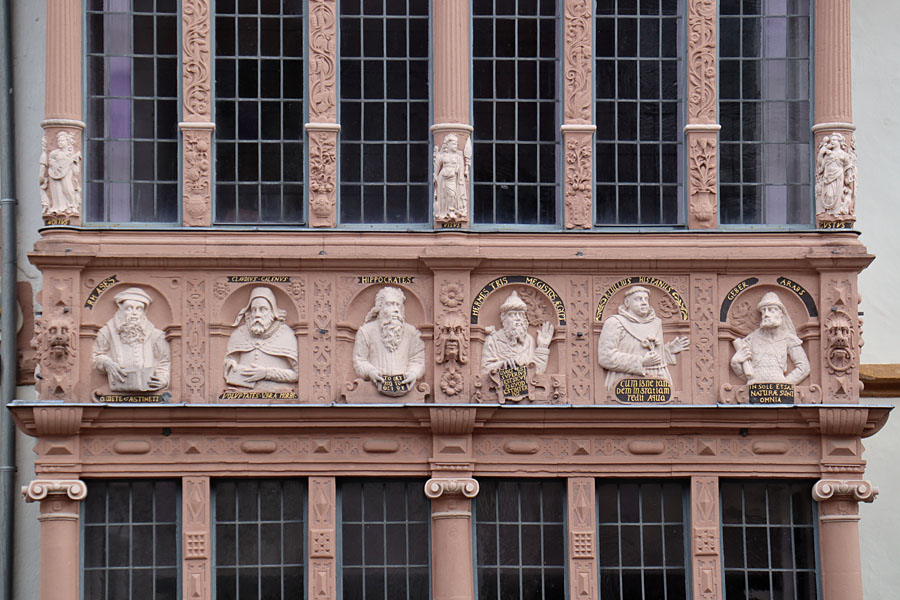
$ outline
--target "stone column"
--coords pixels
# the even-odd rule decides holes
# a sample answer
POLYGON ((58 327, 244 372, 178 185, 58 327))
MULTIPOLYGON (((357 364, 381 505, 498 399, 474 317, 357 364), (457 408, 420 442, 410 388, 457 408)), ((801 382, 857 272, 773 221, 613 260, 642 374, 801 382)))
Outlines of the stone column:
POLYGON ((337 223, 336 204, 337 174, 337 138, 340 128, 337 119, 336 67, 337 63, 337 17, 336 0, 309 0, 309 123, 305 125, 308 135, 309 177, 309 226, 314 227, 335 227, 337 223))
POLYGON ((41 176, 40 184, 44 220, 46 225, 80 225, 82 214, 83 186, 82 160, 83 156, 83 132, 85 125, 82 120, 82 22, 83 12, 81 0, 47 0, 46 52, 45 65, 45 117, 42 123, 43 132, 40 170, 41 176), (54 198, 49 183, 48 165, 55 163, 55 168, 49 171, 65 171, 72 179, 72 187, 76 188, 72 196, 54 198))
POLYGON ((41 505, 38 519, 40 523, 40 600, 79 600, 80 594, 79 573, 80 569, 79 550, 79 503, 87 496, 87 488, 84 482, 77 480, 35 480, 21 490, 26 502, 40 501, 41 505))
POLYGON ((720 529, 718 477, 692 477, 691 482, 691 563, 694 598, 698 600, 717 600, 722 597, 722 571, 719 533, 720 529))
POLYGON ((336 529, 336 482, 334 477, 310 477, 309 482, 308 500, 309 504, 308 561, 310 575, 308 584, 309 598, 320 600, 333 600, 337 598, 336 589, 336 556, 335 551, 336 529))
POLYGON ((211 94, 210 23, 209 0, 184 0, 182 4, 183 121, 179 123, 183 138, 183 155, 182 166, 183 180, 182 221, 184 226, 208 227, 211 223, 211 177, 212 135, 215 125, 211 121, 212 98, 211 94))
POLYGON ((718 133, 722 126, 717 121, 716 52, 716 2, 712 0, 696 0, 688 2, 687 103, 687 123, 685 127, 685 143, 687 150, 688 172, 687 186, 688 194, 688 225, 690 229, 709 229, 717 227, 717 192, 718 188, 717 157, 718 133))
POLYGON ((816 0, 814 8, 814 64, 815 98, 813 130, 816 154, 816 223, 819 228, 850 228, 855 221, 856 175, 855 126, 852 122, 850 33, 850 0, 816 0), (829 184, 837 170, 844 170, 837 183, 829 184), (841 210, 845 192, 849 194, 847 210, 841 210), (828 146, 834 142, 834 150, 828 146))
POLYGON ((210 482, 208 477, 184 477, 182 481, 183 562, 183 579, 184 597, 193 600, 207 600, 211 598, 210 533, 210 482))
POLYGON ((471 478, 432 478, 425 483, 425 494, 432 502, 432 546, 433 566, 432 577, 433 599, 438 600, 470 600, 474 598, 474 581, 473 564, 471 499, 475 497, 479 490, 479 483, 471 478))
POLYGON ((593 162, 593 137, 596 127, 592 122, 592 34, 593 28, 591 3, 584 0, 565 0, 564 5, 564 50, 563 64, 564 74, 563 101, 564 123, 561 127, 564 149, 564 221, 566 229, 591 229, 593 222, 593 162))
MULTIPOLYGON (((457 147, 462 159, 471 163, 471 138, 473 130, 469 114, 470 91, 469 86, 470 52, 469 29, 470 25, 469 0, 432 0, 434 98, 433 103, 434 123, 431 127, 436 148, 442 147, 446 135, 453 134, 457 139, 457 147)), ((435 228, 467 228, 470 220, 469 212, 444 216, 435 206, 434 223, 435 228)), ((465 184, 469 200, 471 198, 471 178, 467 174, 465 184)))
POLYGON ((873 502, 879 491, 867 481, 859 480, 830 480, 824 479, 817 482, 813 488, 812 495, 814 500, 819 503, 819 533, 821 573, 824 600, 863 600, 859 545, 858 522, 860 518, 858 511, 858 502, 873 502))
POLYGON ((595 482, 594 478, 569 478, 567 483, 569 535, 568 553, 569 557, 569 585, 571 597, 576 600, 591 600, 598 597, 596 551, 596 519, 595 482))

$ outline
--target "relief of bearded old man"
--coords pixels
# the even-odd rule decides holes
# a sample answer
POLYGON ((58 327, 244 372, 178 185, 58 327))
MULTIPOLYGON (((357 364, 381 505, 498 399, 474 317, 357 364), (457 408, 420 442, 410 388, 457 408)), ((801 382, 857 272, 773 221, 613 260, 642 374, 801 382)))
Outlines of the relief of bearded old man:
POLYGON ((514 369, 520 367, 533 367, 537 374, 542 374, 546 371, 550 352, 549 348, 554 331, 553 325, 547 321, 539 328, 537 340, 528 332, 527 306, 514 290, 503 303, 500 308, 501 329, 494 331, 493 327, 487 328, 488 334, 482 350, 482 372, 486 373, 500 369, 514 369))
POLYGON ((668 343, 664 343, 661 319, 657 317, 649 302, 649 290, 642 286, 631 286, 627 290, 617 315, 610 316, 604 323, 598 343, 598 362, 606 371, 606 387, 612 391, 620 380, 631 377, 664 379, 671 384, 673 380, 667 366, 676 364, 676 355, 689 347, 688 338, 676 337, 668 343))
POLYGON ((225 361, 225 380, 231 386, 265 392, 276 391, 281 392, 293 390, 293 386, 284 385, 298 381, 298 354, 296 337, 291 329, 285 322, 285 311, 278 309, 274 293, 268 287, 256 287, 251 292, 248 303, 238 314, 233 327, 244 321, 230 336, 227 347, 225 361))
POLYGON ((408 392, 425 373, 425 346, 418 329, 405 321, 405 294, 397 287, 383 287, 376 295, 374 307, 367 313, 364 323, 357 332, 354 345, 353 356, 354 369, 359 376, 378 384, 384 384, 386 376, 403 376, 402 384, 408 392))

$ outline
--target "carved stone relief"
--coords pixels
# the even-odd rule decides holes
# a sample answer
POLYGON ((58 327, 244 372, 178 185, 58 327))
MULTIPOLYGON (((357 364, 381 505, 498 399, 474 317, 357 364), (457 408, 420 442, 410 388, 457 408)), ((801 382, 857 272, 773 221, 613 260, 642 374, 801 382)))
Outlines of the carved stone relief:
POLYGON ((311 0, 309 4, 310 96, 310 117, 313 122, 334 122, 336 118, 336 70, 335 65, 337 32, 336 4, 335 0, 311 0))
POLYGON ((73 385, 71 375, 76 363, 76 327, 74 321, 70 316, 46 316, 36 322, 31 345, 35 352, 36 370, 35 375, 37 392, 40 399, 67 400, 73 385))
POLYGON ((39 184, 44 219, 76 217, 81 215, 82 197, 82 181, 81 177, 82 153, 80 149, 80 131, 63 129, 56 132, 56 148, 51 150, 45 134, 42 138, 42 153, 40 159, 40 173, 39 184))
POLYGON ((693 276, 692 281, 693 292, 692 299, 692 328, 694 371, 693 377, 694 385, 694 404, 715 403, 715 363, 716 323, 713 303, 715 302, 714 289, 714 278, 710 276, 693 276))
POLYGON ((471 137, 467 135, 463 148, 459 148, 459 136, 452 132, 445 135, 440 147, 435 144, 433 154, 433 180, 434 218, 437 223, 461 223, 468 222, 469 190, 469 179, 472 160, 472 148, 471 137))
POLYGON ((94 342, 92 359, 93 367, 107 375, 110 390, 114 392, 148 392, 166 389, 170 381, 170 347, 163 331, 155 327, 145 313, 151 302, 150 296, 139 287, 131 287, 117 294, 114 299, 118 309, 114 316, 100 329, 94 342))
POLYGON ((333 401, 332 386, 332 366, 333 360, 332 353, 333 345, 332 332, 333 314, 332 293, 334 286, 333 282, 327 279, 316 279, 313 284, 313 327, 312 340, 314 381, 313 382, 313 402, 318 403, 329 403, 333 401))
POLYGON ((210 19, 208 0, 187 0, 182 3, 182 31, 183 45, 182 49, 184 113, 187 121, 193 116, 197 120, 208 121, 210 114, 210 47, 209 43, 210 19))
POLYGON ((564 114, 566 123, 591 123, 592 37, 591 3, 587 0, 566 0, 564 4, 564 59, 565 79, 564 114))
POLYGON ((592 173, 592 133, 577 131, 566 131, 564 135, 565 149, 565 228, 570 229, 580 228, 585 229, 591 228, 593 219, 592 198, 593 194, 592 173))
POLYGON ((334 227, 336 223, 336 213, 337 131, 308 128, 309 144, 310 202, 310 225, 314 227, 334 227))
POLYGON ((186 390, 187 401, 191 402, 202 403, 208 402, 206 395, 208 348, 206 317, 206 301, 205 296, 206 282, 201 279, 188 279, 186 283, 186 288, 184 296, 184 313, 185 317, 184 332, 185 345, 184 358, 184 379, 186 390))
POLYGON ((206 600, 209 596, 210 567, 209 563, 210 549, 210 502, 209 479, 205 477, 184 477, 182 481, 182 494, 183 534, 184 546, 183 551, 184 569, 183 584, 188 591, 191 599, 206 600))
POLYGON ((589 335, 592 315, 590 303, 591 289, 589 280, 571 280, 569 287, 568 305, 569 309, 569 324, 568 341, 570 350, 569 363, 569 388, 572 393, 572 402, 578 404, 593 404, 592 389, 592 349, 589 335))
POLYGON ((689 132, 688 154, 689 196, 689 212, 690 224, 692 228, 712 228, 716 226, 717 206, 717 142, 715 133, 699 132, 689 132))
POLYGON ((501 330, 490 327, 486 328, 487 335, 482 353, 482 374, 498 370, 512 370, 521 367, 532 367, 536 373, 542 374, 546 371, 549 354, 549 347, 554 331, 553 324, 545 320, 538 331, 537 340, 528 332, 527 304, 520 298, 517 292, 513 290, 501 306, 500 310, 501 330))
POLYGON ((285 322, 285 311, 279 309, 273 292, 269 287, 259 286, 251 291, 248 303, 238 314, 232 326, 237 327, 230 336, 225 356, 224 369, 225 380, 229 387, 239 390, 287 392, 294 390, 293 383, 298 382, 298 354, 296 337, 291 329, 285 322))
POLYGON ((184 154, 183 169, 183 217, 186 225, 193 226, 209 226, 211 222, 211 161, 210 154, 212 129, 201 129, 183 128, 183 150, 184 154))
POLYGON ((815 184, 816 212, 817 219, 820 223, 849 222, 855 221, 855 207, 857 183, 857 158, 855 148, 855 136, 834 132, 822 137, 817 151, 815 184))
POLYGON ((712 0, 695 0, 688 3, 688 119, 690 123, 716 123, 716 2, 712 0))

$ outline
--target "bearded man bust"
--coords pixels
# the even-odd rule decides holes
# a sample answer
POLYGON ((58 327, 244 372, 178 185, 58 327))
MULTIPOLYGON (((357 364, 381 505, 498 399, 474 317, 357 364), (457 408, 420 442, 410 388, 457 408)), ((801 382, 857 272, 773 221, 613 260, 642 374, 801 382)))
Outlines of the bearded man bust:
POLYGON ((528 331, 527 306, 514 290, 500 306, 501 329, 495 331, 493 327, 485 328, 488 333, 482 351, 482 373, 503 369, 514 369, 520 367, 532 367, 537 374, 542 374, 546 371, 550 352, 549 348, 555 327, 547 321, 539 328, 537 341, 528 331))
POLYGON ((353 354, 353 363, 355 371, 360 377, 372 381, 381 392, 387 377, 403 376, 397 393, 406 394, 425 373, 425 346, 418 329, 405 321, 405 294, 397 287, 384 287, 377 292, 373 308, 367 314, 363 324, 356 333, 353 354))
POLYGON ((227 345, 225 360, 225 380, 231 386, 255 391, 272 392, 293 391, 293 386, 284 385, 298 381, 298 354, 296 337, 285 322, 285 311, 279 310, 272 290, 267 287, 257 287, 252 290, 247 304, 238 314, 232 326, 239 326, 232 332, 227 345))
POLYGON ((99 331, 93 345, 92 363, 95 369, 106 373, 111 391, 140 392, 157 391, 168 387, 170 379, 170 349, 164 333, 149 321, 145 311, 151 302, 151 297, 140 288, 132 287, 121 292, 114 297, 118 309, 114 316, 99 331))

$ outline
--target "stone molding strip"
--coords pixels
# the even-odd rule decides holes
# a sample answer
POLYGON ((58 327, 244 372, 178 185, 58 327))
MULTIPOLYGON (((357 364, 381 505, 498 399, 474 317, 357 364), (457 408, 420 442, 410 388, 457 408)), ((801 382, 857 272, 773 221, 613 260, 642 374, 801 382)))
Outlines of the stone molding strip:
POLYGON ((41 122, 41 128, 58 127, 68 127, 81 129, 85 129, 86 125, 83 121, 74 119, 62 119, 55 118, 51 119, 46 119, 41 122))
POLYGON ((852 123, 842 122, 831 122, 829 123, 820 123, 813 125, 811 129, 813 133, 817 133, 821 131, 832 130, 843 130, 856 131, 856 125, 852 123))
POLYGON ((564 134, 568 132, 576 132, 593 133, 597 130, 597 126, 593 124, 581 124, 576 123, 572 124, 564 124, 560 126, 560 131, 564 134))
POLYGON ((685 133, 696 132, 716 132, 720 131, 722 127, 721 124, 715 123, 687 123, 683 129, 685 133))
POLYGON ((87 488, 84 482, 79 480, 34 480, 28 484, 30 485, 21 487, 21 492, 26 502, 42 501, 49 496, 59 496, 64 495, 74 501, 79 501, 84 499, 87 495, 87 488))
POLYGON ((212 122, 179 122, 178 125, 179 129, 183 131, 192 130, 205 131, 207 130, 212 131, 216 129, 216 124, 212 122))
POLYGON ((323 123, 311 122, 304 125, 306 131, 340 132, 341 128, 341 125, 336 123, 323 123))
POLYGON ((436 123, 431 125, 429 129, 433 133, 448 131, 457 131, 461 130, 471 133, 475 130, 472 125, 461 123, 448 123, 436 123))

